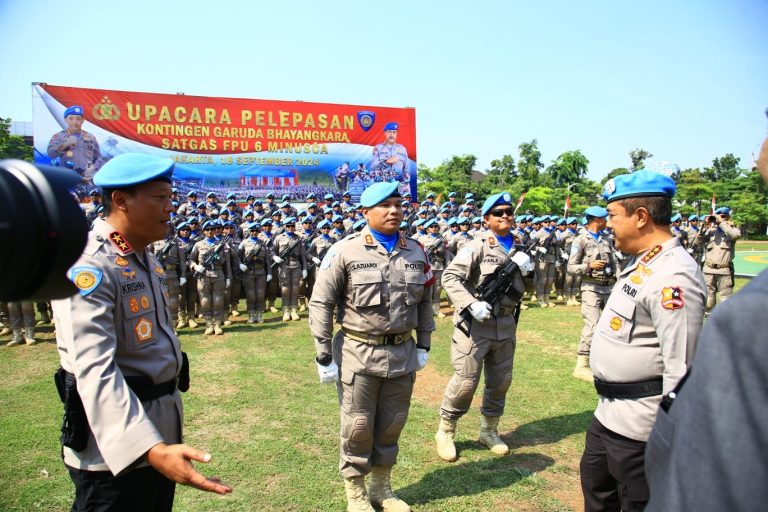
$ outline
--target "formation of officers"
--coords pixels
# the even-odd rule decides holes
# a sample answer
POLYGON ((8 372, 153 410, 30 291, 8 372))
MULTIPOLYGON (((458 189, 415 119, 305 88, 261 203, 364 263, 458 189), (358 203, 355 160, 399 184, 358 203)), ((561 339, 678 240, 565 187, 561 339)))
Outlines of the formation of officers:
POLYGON ((739 234, 722 207, 699 227, 694 216, 683 229, 672 215, 673 180, 644 170, 610 180, 603 189, 607 207, 590 206, 583 217, 517 216, 508 192, 491 195, 477 208, 471 193, 459 205, 453 192, 442 206, 430 194, 417 210, 395 182, 370 185, 355 206, 346 192, 339 203, 329 194, 320 206, 311 195, 305 211, 297 212, 285 197, 279 205, 269 195, 265 205, 249 195, 242 210, 233 197, 221 208, 211 192, 200 205, 193 190, 182 205, 168 201, 173 165, 166 160, 126 154, 107 164, 96 176, 110 198, 102 205, 95 193, 93 229, 81 260, 69 273, 80 294, 54 304, 64 383, 77 387, 89 423, 85 439, 65 444, 64 459, 76 488, 76 503, 88 501, 106 474, 114 475, 114 499, 128 499, 139 486, 155 481, 159 511, 172 506, 174 488, 163 485, 164 478, 225 494, 230 489, 191 470, 189 460, 209 461, 211 456, 179 444, 183 356, 172 328, 196 328, 198 316, 205 320, 205 334, 221 334, 244 293, 249 323, 258 323, 280 295, 284 321, 300 320, 299 309, 308 307, 318 369, 336 375, 341 412, 339 469, 345 483, 348 512, 371 512, 373 505, 389 512, 409 512, 411 507, 393 493, 390 477, 397 459, 399 438, 407 420, 416 372, 427 364, 435 316, 444 316, 440 306, 441 286, 454 307, 451 358, 454 373, 445 390, 437 422, 436 449, 443 461, 456 461, 460 455, 455 444, 458 421, 467 413, 484 372, 479 441, 500 456, 510 451, 498 432, 512 378, 518 314, 532 304, 548 309, 558 302, 582 306, 584 322, 575 375, 593 381, 599 397, 580 466, 586 510, 640 510, 649 498, 642 457, 663 395, 668 397, 687 370, 706 307, 713 307, 716 291, 725 299, 731 292, 733 245, 739 234), (121 419, 129 443, 141 424, 142 444, 128 449, 96 411, 105 408, 121 419), (174 221, 164 240, 153 232, 169 213, 174 221), (483 296, 489 282, 502 279, 504 294, 483 296), (118 475, 135 467, 142 469, 140 480, 127 482, 118 475))

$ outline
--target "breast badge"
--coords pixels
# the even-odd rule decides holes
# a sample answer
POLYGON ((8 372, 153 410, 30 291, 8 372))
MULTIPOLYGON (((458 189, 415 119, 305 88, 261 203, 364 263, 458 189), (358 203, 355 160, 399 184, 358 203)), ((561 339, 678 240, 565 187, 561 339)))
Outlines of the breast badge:
POLYGON ((86 296, 98 287, 102 280, 103 276, 103 272, 95 267, 79 266, 71 269, 69 273, 69 278, 75 285, 82 296, 86 296))
POLYGON ((117 256, 115 259, 115 264, 119 266, 124 267, 128 265, 129 264, 128 260, 120 256, 117 256))
POLYGON ((157 275, 165 275, 165 271, 164 270, 161 266, 156 266, 158 267, 154 267, 154 270, 157 275))
POLYGON ((123 277, 130 279, 132 279, 136 277, 136 271, 128 267, 124 267, 120 272, 123 277))
POLYGON ((150 303, 148 298, 146 295, 142 295, 140 299, 141 307, 146 310, 147 309, 149 309, 150 305, 150 303))
POLYGON ((138 342, 141 343, 148 341, 152 338, 153 325, 150 321, 143 317, 141 317, 135 326, 134 331, 136 334, 138 342))

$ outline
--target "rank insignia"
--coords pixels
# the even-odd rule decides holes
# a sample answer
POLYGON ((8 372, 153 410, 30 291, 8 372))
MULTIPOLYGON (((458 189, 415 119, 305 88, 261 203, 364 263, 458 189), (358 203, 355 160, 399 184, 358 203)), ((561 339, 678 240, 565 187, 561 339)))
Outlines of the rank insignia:
POLYGON ((495 237, 489 235, 487 239, 490 247, 494 247, 498 245, 498 244, 495 237))
POLYGON ((110 233, 109 238, 117 248, 120 251, 124 254, 127 254, 133 251, 131 247, 120 232, 116 231, 110 233))
POLYGON ((131 279, 132 279, 136 277, 136 271, 128 267, 126 267, 120 270, 120 274, 124 277, 131 279))
POLYGON ((148 298, 146 295, 142 295, 140 299, 141 307, 144 309, 149 309, 150 305, 150 303, 148 298))
POLYGON ((630 277, 630 281, 635 284, 639 285, 643 283, 642 277, 640 275, 633 273, 630 277))
POLYGON ((621 328, 623 324, 623 320, 619 317, 618 316, 614 316, 610 321, 609 325, 613 331, 619 331, 621 328))
POLYGON ((161 266, 154 267, 155 274, 161 275, 165 275, 165 271, 164 270, 161 266))
POLYGON ((400 247, 405 248, 407 247, 407 243, 405 239, 405 237, 401 236, 399 238, 399 243, 400 247))
POLYGON ((71 269, 68 276, 78 289, 81 296, 86 296, 98 287, 103 277, 103 272, 95 267, 83 266, 78 266, 71 269))
POLYGON ((648 251, 645 256, 641 259, 641 263, 646 264, 653 260, 657 255, 661 252, 662 248, 659 244, 648 251))
POLYGON ((115 263, 116 265, 124 267, 128 265, 129 264, 128 260, 120 256, 117 256, 115 259, 115 263))
POLYGON ((135 297, 131 297, 129 301, 129 308, 132 313, 137 313, 139 310, 139 306, 138 302, 135 297))
POLYGON ((674 310, 683 308, 685 303, 683 297, 684 293, 682 287, 664 287, 661 292, 662 296, 661 301, 662 307, 669 310, 674 310))
POLYGON ((374 243, 372 235, 368 234, 370 235, 366 235, 365 240, 366 245, 374 245, 374 243))
POLYGON ((650 276, 653 272, 653 271, 647 267, 641 264, 639 264, 636 268, 636 273, 641 274, 645 276, 650 276))
POLYGON ((137 323, 134 328, 139 343, 145 342, 151 339, 152 337, 153 324, 150 321, 143 317, 141 317, 137 323))

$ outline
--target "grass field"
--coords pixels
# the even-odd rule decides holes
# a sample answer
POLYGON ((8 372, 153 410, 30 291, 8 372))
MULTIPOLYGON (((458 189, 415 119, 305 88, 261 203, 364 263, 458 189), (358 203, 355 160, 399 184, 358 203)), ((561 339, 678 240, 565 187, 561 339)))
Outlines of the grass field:
MULTIPOLYGON (((284 324, 269 314, 265 324, 253 327, 238 321, 222 336, 203 337, 200 330, 179 332, 182 345, 191 358, 192 386, 184 396, 186 443, 209 450, 215 458, 209 465, 198 465, 205 474, 218 475, 235 489, 231 495, 222 498, 181 486, 177 488, 176 511, 345 511, 343 485, 338 474, 338 405, 334 386, 318 384, 313 361, 314 351, 306 321, 284 324)), ((418 511, 559 511, 582 510, 578 468, 585 432, 597 400, 592 385, 570 378, 581 324, 578 307, 530 308, 521 317, 513 381, 500 429, 511 450, 509 456, 496 457, 475 441, 480 418, 476 400, 469 414, 459 422, 457 440, 461 460, 453 464, 444 463, 435 454, 433 437, 443 390, 452 372, 449 361, 450 319, 438 319, 428 366, 418 375, 409 419, 401 439, 399 460, 392 477, 396 492, 418 511)), ((44 344, 0 349, 0 467, 0 511, 64 511, 70 508, 74 491, 59 456, 58 440, 61 408, 51 377, 58 364, 51 325, 39 328, 44 344)))

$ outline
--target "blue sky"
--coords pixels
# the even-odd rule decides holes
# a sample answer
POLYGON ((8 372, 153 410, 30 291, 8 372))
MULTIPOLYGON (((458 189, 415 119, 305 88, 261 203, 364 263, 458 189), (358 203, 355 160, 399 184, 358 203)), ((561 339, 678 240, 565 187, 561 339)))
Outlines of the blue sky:
POLYGON ((458 153, 478 156, 478 171, 487 169, 492 159, 517 152, 518 144, 536 137, 546 165, 563 151, 580 149, 590 161, 589 176, 598 180, 613 168, 629 165, 628 152, 638 146, 654 154, 655 160, 673 162, 684 168, 709 165, 713 158, 732 152, 748 167, 767 131, 764 111, 768 105, 768 0, 485 2, 424 1, 356 2, 164 1, 137 0, 126 2, 0 0, 0 70, 0 116, 31 122, 31 83, 37 81, 60 85, 198 95, 416 107, 418 160, 431 167, 458 153))

